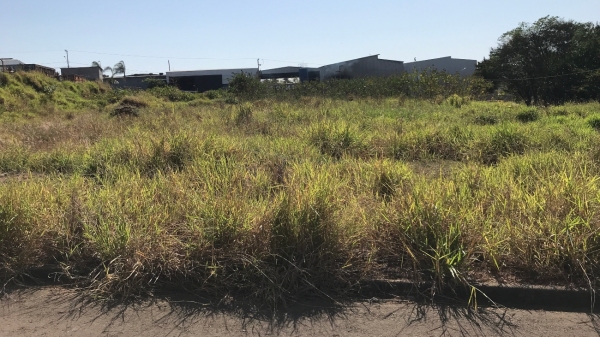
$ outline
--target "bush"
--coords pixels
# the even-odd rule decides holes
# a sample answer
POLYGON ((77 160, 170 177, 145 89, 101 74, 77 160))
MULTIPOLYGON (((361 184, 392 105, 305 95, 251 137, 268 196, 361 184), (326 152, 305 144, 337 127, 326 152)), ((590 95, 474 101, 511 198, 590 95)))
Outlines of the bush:
POLYGON ((485 114, 486 115, 482 115, 476 116, 474 120, 475 124, 482 125, 494 125, 498 123, 498 118, 497 116, 485 114))
POLYGON ((199 96, 197 94, 182 91, 177 88, 173 86, 158 86, 148 90, 151 94, 157 97, 166 99, 172 102, 188 102, 194 100, 199 96))
POLYGON ((148 106, 148 103, 141 98, 140 97, 132 96, 127 96, 122 99, 120 104, 123 105, 127 105, 139 108, 146 107, 148 106))
POLYGON ((447 98, 446 102, 452 106, 457 107, 455 108, 460 108, 464 105, 468 104, 470 101, 471 100, 467 97, 462 97, 456 94, 454 94, 447 98))
POLYGON ((529 140, 524 134, 513 129, 504 127, 498 129, 480 146, 481 150, 480 157, 482 163, 489 165, 499 163, 500 158, 514 154, 523 154, 527 147, 529 140))
POLYGON ((211 100, 221 98, 224 96, 225 96, 225 92, 222 90, 210 90, 203 93, 205 97, 211 100))
POLYGON ((446 101, 454 106, 459 107, 469 103, 471 97, 481 97, 487 90, 490 84, 480 78, 474 77, 466 77, 435 70, 428 70, 421 73, 405 73, 397 76, 345 79, 331 79, 323 82, 317 81, 308 81, 297 83, 270 81, 261 81, 250 74, 238 74, 229 82, 229 92, 242 100, 247 100, 268 98, 285 99, 298 99, 302 97, 319 96, 340 99, 353 100, 363 98, 369 98, 402 97, 434 100, 439 103, 446 101))
POLYGON ((355 129, 351 129, 349 125, 339 124, 326 124, 324 125, 319 125, 311 130, 310 141, 313 145, 317 146, 322 154, 330 155, 332 158, 339 159, 345 154, 355 154, 363 147, 355 129))
POLYGON ((536 121, 538 118, 539 120, 539 115, 538 111, 534 108, 529 108, 525 110, 520 112, 516 115, 516 119, 521 122, 524 123, 536 121))
POLYGON ((598 131, 600 131, 600 116, 593 116, 587 120, 588 125, 594 129, 598 131))
POLYGON ((234 121, 236 125, 240 126, 241 125, 248 124, 252 119, 253 112, 252 111, 252 106, 248 104, 242 104, 238 106, 237 111, 235 115, 234 121))
POLYGON ((158 87, 165 87, 168 85, 165 80, 152 78, 146 78, 148 79, 144 79, 143 82, 147 83, 147 88, 150 89, 158 87))
POLYGON ((248 100, 253 99, 259 98, 259 92, 261 87, 261 83, 259 79, 251 74, 242 72, 237 74, 229 81, 229 85, 228 90, 239 98, 248 100))
POLYGON ((225 99, 225 103, 230 104, 238 104, 239 102, 237 98, 233 96, 229 96, 225 99))

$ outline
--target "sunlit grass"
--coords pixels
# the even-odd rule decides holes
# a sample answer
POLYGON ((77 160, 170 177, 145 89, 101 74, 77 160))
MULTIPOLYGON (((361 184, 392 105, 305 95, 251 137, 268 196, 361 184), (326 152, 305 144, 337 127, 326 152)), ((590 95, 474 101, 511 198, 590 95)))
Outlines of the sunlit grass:
POLYGON ((482 278, 509 275, 528 282, 584 283, 599 272, 600 155, 596 147, 600 139, 594 120, 600 109, 597 103, 535 109, 512 103, 491 103, 452 99, 438 104, 426 101, 389 99, 348 101, 313 98, 285 102, 262 100, 233 106, 222 102, 161 104, 138 95, 139 116, 109 117, 110 111, 82 111, 72 118, 59 114, 0 123, 0 174, 0 227, 0 273, 5 279, 36 265, 60 264, 70 277, 82 276, 101 294, 130 294, 169 284, 185 285, 189 289, 223 292, 236 291, 275 301, 284 296, 350 289, 362 278, 409 278, 443 283, 476 281, 482 278))

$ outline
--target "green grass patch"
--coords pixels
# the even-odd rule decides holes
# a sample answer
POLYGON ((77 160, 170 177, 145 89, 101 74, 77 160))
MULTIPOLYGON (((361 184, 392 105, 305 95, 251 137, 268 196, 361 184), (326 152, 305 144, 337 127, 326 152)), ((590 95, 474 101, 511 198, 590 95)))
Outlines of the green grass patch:
MULTIPOLYGON (((61 110, 51 114, 5 119, 0 124, 0 278, 22 277, 29 267, 55 263, 64 269, 64 279, 81 282, 102 297, 130 296, 177 285, 193 291, 250 296, 275 305, 294 297, 344 294, 365 279, 384 278, 433 282, 437 286, 465 284, 502 275, 527 283, 586 285, 600 273, 600 202, 599 135, 593 123, 599 104, 576 104, 536 111, 536 119, 518 117, 534 111, 514 103, 471 101, 458 107, 454 103, 407 99, 400 105, 397 99, 336 99, 313 97, 294 100, 255 100, 232 105, 198 96, 193 100, 176 102, 144 92, 112 92, 99 98, 107 102, 106 108, 81 108, 70 115, 61 110), (109 117, 111 108, 128 105, 140 110, 137 118, 109 117)), ((69 84, 64 90, 93 93, 91 89, 69 84)), ((11 85, 22 74, 3 80, 3 90, 11 85)), ((31 83, 23 95, 41 95, 31 83)))

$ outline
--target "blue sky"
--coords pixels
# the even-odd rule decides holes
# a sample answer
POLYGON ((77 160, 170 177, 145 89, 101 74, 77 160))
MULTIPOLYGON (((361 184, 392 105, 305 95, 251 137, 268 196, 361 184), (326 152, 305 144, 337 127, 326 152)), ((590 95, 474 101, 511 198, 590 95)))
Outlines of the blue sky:
POLYGON ((514 28, 521 22, 532 22, 547 15, 583 22, 597 22, 600 18, 600 0, 516 0, 494 1, 479 0, 337 1, 293 0, 267 1, 115 0, 93 2, 77 0, 19 0, 4 2, 0 9, 0 57, 17 58, 27 63, 38 63, 57 68, 66 66, 64 49, 68 49, 71 66, 87 66, 93 61, 100 61, 105 66, 124 60, 129 73, 166 72, 170 61, 172 70, 254 67, 260 57, 263 69, 289 65, 316 66, 376 54, 382 58, 409 61, 446 56, 482 60, 496 44, 500 35, 514 28))

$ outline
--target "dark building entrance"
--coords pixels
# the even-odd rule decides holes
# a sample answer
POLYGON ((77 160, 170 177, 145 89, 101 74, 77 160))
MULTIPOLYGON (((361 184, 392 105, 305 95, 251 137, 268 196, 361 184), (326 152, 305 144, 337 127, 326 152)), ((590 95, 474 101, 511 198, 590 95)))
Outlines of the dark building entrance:
POLYGON ((210 90, 215 90, 219 89, 223 87, 222 75, 204 75, 202 76, 188 76, 173 78, 176 84, 179 89, 185 91, 189 91, 204 92, 210 90))
POLYGON ((205 75, 203 76, 195 76, 195 81, 196 87, 198 92, 204 92, 210 90, 215 90, 219 89, 223 87, 222 75, 205 75))

